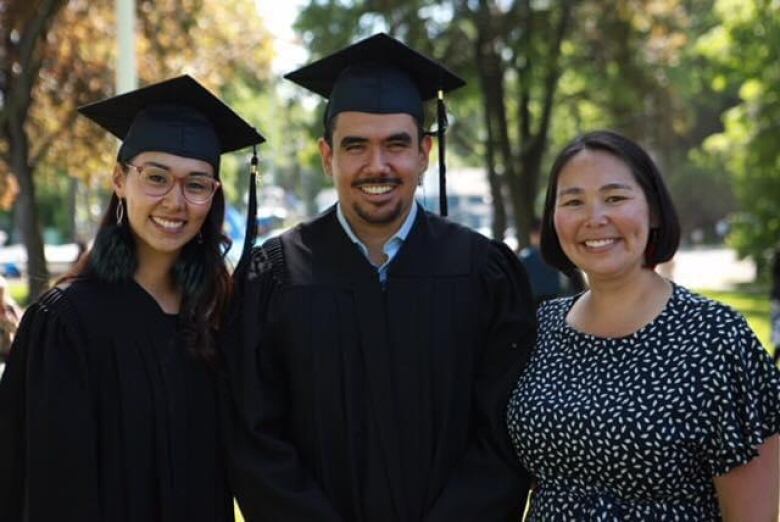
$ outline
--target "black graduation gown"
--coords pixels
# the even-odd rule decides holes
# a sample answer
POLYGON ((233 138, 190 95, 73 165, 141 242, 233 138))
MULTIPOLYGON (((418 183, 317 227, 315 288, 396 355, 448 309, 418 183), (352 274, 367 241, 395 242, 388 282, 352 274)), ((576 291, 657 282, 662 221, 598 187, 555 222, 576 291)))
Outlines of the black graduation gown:
POLYGON ((227 487, 219 437, 218 404, 213 375, 207 366, 187 353, 177 341, 176 316, 164 314, 152 297, 134 282, 113 285, 84 279, 48 292, 25 313, 0 386, 0 521, 52 522, 219 522, 232 520, 232 503, 227 487))
POLYGON ((343 232, 332 209, 310 223, 298 227, 258 249, 238 278, 238 295, 223 347, 228 365, 234 417, 228 440, 232 486, 247 521, 443 522, 520 520, 529 478, 517 465, 505 428, 505 409, 511 389, 529 356, 535 333, 533 301, 523 268, 507 246, 422 211, 390 268, 384 290, 375 270, 343 232))

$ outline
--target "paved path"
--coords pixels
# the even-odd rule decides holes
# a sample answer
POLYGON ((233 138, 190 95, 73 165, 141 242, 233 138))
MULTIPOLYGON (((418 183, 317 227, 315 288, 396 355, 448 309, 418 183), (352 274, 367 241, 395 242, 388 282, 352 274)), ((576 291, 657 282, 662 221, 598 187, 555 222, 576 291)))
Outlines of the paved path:
POLYGON ((755 279, 756 272, 754 264, 748 260, 738 260, 735 252, 727 248, 709 248, 705 249, 680 250, 673 260, 672 279, 679 284, 694 289, 728 290, 733 288, 735 284, 751 282, 755 279))

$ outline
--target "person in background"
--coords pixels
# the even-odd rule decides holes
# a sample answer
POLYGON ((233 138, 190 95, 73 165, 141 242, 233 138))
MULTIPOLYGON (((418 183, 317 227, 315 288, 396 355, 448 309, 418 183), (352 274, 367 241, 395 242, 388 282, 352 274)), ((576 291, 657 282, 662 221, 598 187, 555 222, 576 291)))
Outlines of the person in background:
POLYGON ((679 245, 680 230, 677 215, 658 168, 640 146, 613 131, 594 131, 577 138, 563 149, 552 166, 545 200, 541 244, 545 258, 560 270, 581 269, 588 277, 589 289, 581 294, 545 302, 538 311, 539 335, 528 370, 520 377, 507 410, 507 423, 519 461, 533 474, 536 482, 530 505, 529 521, 570 520, 669 520, 697 522, 777 522, 780 495, 780 373, 742 316, 724 305, 698 295, 661 277, 654 269, 657 264, 671 258, 679 245))
POLYGON ((4 362, 10 354, 12 344, 18 325, 21 314, 21 310, 11 295, 8 287, 8 283, 5 277, 0 276, 0 363, 4 362))
POLYGON ((541 220, 533 217, 529 238, 529 246, 521 250, 519 256, 528 274, 535 302, 537 307, 543 302, 552 298, 579 293, 585 289, 585 284, 581 274, 578 270, 574 270, 567 274, 563 274, 556 268, 552 266, 545 261, 539 248, 540 244, 541 220))
POLYGON ((232 522, 233 508, 222 454, 215 368, 218 363, 214 337, 232 286, 223 258, 228 241, 222 234, 225 201, 219 178, 221 153, 257 144, 263 137, 191 77, 181 76, 80 108, 80 112, 122 140, 113 171, 113 192, 91 250, 53 288, 32 304, 23 317, 0 387, 0 521, 49 522, 232 522))
POLYGON ((235 496, 247 522, 403 522, 507 521, 521 518, 529 477, 514 459, 502 415, 514 382, 527 361, 534 338, 533 303, 523 266, 507 246, 423 210, 413 196, 427 164, 432 140, 424 130, 423 101, 462 85, 462 81, 437 63, 381 33, 287 75, 292 80, 329 98, 319 146, 324 169, 338 191, 338 205, 255 249, 244 273, 238 272, 234 310, 222 343, 228 370, 229 402, 232 412, 228 443, 235 496))

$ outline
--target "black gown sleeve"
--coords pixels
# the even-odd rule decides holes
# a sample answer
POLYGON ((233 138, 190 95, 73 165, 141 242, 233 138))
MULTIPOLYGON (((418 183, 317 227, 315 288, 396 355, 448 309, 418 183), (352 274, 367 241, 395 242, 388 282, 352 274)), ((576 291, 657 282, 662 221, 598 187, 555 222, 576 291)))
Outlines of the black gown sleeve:
POLYGON ((84 351, 79 336, 74 335, 76 318, 66 313, 61 292, 55 288, 27 311, 22 320, 0 387, 0 520, 38 522, 55 520, 69 522, 96 522, 100 520, 98 492, 96 445, 96 423, 84 351))
POLYGON ((530 475, 522 468, 514 455, 505 422, 506 407, 512 388, 528 361, 535 341, 536 328, 533 300, 527 276, 518 259, 503 243, 492 241, 482 274, 484 292, 481 301, 474 304, 483 316, 484 331, 481 357, 475 376, 474 409, 471 416, 474 423, 471 440, 460 464, 452 474, 432 509, 425 518, 426 522, 477 521, 516 521, 521 519, 530 482, 530 475))
POLYGON ((226 424, 230 482, 246 522, 265 521, 303 522, 307 521, 334 522, 342 520, 328 499, 302 463, 295 447, 285 436, 285 419, 288 412, 287 387, 284 370, 274 354, 273 328, 269 316, 274 296, 281 286, 279 264, 284 262, 280 252, 266 246, 255 250, 245 270, 235 275, 237 291, 221 341, 226 373, 221 389, 227 413, 226 424))

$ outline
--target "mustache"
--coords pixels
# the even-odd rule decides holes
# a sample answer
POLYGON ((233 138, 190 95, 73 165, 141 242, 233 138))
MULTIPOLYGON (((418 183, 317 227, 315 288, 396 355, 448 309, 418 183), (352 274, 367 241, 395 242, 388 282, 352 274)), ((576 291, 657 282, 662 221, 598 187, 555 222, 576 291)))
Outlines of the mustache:
POLYGON ((401 180, 396 178, 380 177, 375 177, 371 178, 366 178, 358 180, 352 183, 352 187, 359 187, 367 185, 388 184, 396 185, 397 186, 402 184, 401 180))

